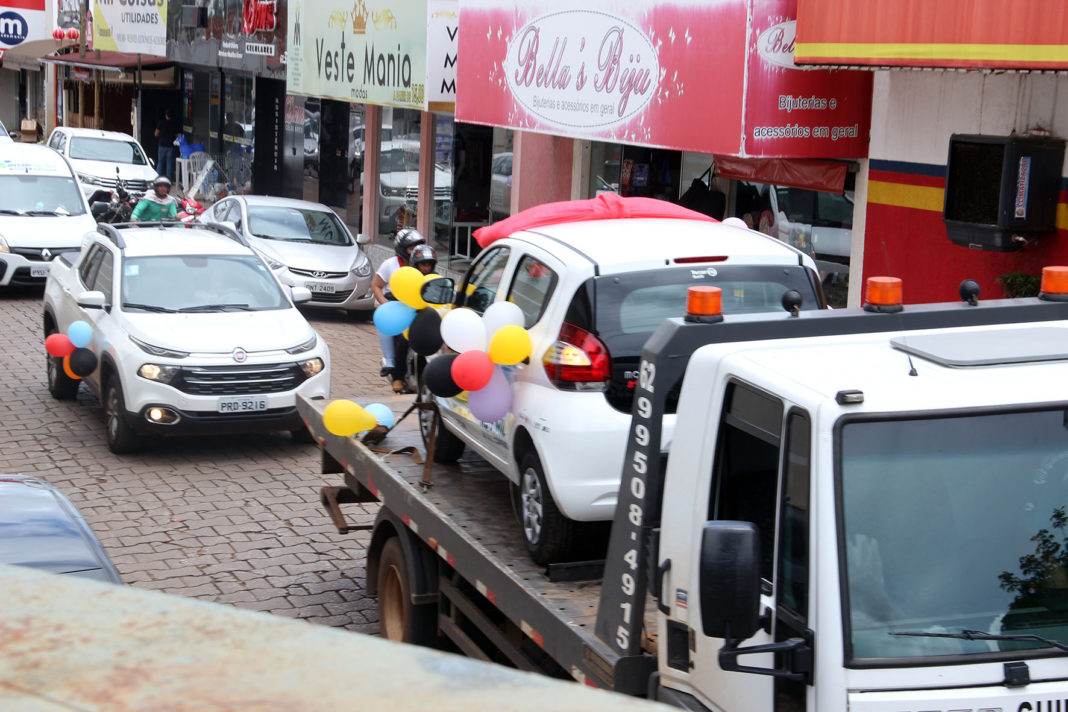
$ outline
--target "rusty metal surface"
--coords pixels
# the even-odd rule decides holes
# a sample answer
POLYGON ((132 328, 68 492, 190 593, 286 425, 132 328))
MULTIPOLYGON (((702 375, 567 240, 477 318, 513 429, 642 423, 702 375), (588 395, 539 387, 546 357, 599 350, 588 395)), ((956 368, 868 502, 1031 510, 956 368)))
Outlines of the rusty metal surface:
POLYGON ((381 639, 179 597, 11 567, 0 567, 0 588, 5 602, 0 608, 0 710, 175 710, 388 710, 392 712, 469 710, 649 710, 665 708, 649 703, 435 651, 390 643, 381 639))

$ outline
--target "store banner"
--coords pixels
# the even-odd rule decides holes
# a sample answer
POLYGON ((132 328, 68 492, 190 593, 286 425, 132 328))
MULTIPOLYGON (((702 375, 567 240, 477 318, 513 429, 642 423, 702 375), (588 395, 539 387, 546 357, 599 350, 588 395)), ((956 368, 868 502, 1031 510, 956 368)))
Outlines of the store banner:
POLYGON ((453 112, 456 99, 456 68, 458 52, 459 9, 458 0, 429 0, 428 7, 427 63, 428 67, 428 79, 427 84, 428 106, 431 111, 453 112))
POLYGON ((796 69, 792 60, 796 0, 589 0, 581 10, 566 0, 461 0, 457 114, 458 120, 581 138, 729 155, 855 157, 867 155, 871 84, 870 75, 796 69))
POLYGON ((167 56, 167 36, 166 27, 168 0, 92 0, 92 37, 94 49, 159 56, 167 56))
POLYGON ((287 82, 290 93, 369 104, 418 109, 427 109, 427 71, 426 62, 428 11, 427 0, 290 0, 287 42, 287 82))
POLYGON ((50 5, 46 0, 0 0, 0 51, 5 51, 25 43, 51 38, 52 20, 50 5))

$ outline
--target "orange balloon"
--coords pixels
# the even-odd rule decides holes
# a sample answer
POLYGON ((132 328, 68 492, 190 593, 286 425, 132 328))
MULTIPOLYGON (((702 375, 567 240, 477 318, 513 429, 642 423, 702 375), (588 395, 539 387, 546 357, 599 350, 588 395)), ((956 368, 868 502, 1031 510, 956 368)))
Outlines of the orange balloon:
POLYGON ((76 374, 71 370, 70 365, 70 356, 68 355, 63 358, 62 364, 64 371, 69 378, 73 380, 81 380, 81 377, 76 374))

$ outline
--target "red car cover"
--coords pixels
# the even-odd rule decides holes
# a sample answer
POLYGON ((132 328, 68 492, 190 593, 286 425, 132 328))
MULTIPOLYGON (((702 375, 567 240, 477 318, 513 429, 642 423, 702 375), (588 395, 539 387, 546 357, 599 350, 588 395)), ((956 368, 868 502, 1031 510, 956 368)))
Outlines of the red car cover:
POLYGON ((510 217, 479 229, 473 233, 476 242, 483 248, 516 232, 548 225, 597 220, 632 218, 663 218, 697 220, 709 222, 718 222, 713 218, 666 201, 641 197, 621 197, 614 193, 604 193, 593 199, 548 203, 530 208, 510 217))

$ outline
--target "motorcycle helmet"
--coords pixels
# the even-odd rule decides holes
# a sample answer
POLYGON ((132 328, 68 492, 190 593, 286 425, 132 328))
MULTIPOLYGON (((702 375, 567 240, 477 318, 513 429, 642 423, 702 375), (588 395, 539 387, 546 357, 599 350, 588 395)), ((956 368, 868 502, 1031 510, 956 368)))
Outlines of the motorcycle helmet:
POLYGON ((425 244, 420 244, 413 249, 409 260, 410 265, 417 268, 422 264, 430 262, 430 272, 435 268, 437 260, 436 254, 433 248, 425 244))
POLYGON ((395 254, 403 263, 409 263, 409 254, 413 247, 426 244, 426 240, 415 228, 404 228, 397 232, 395 239, 395 254))
POLYGON ((169 189, 172 185, 170 179, 163 175, 159 175, 154 179, 152 183, 152 187, 155 188, 161 185, 166 185, 169 189))

